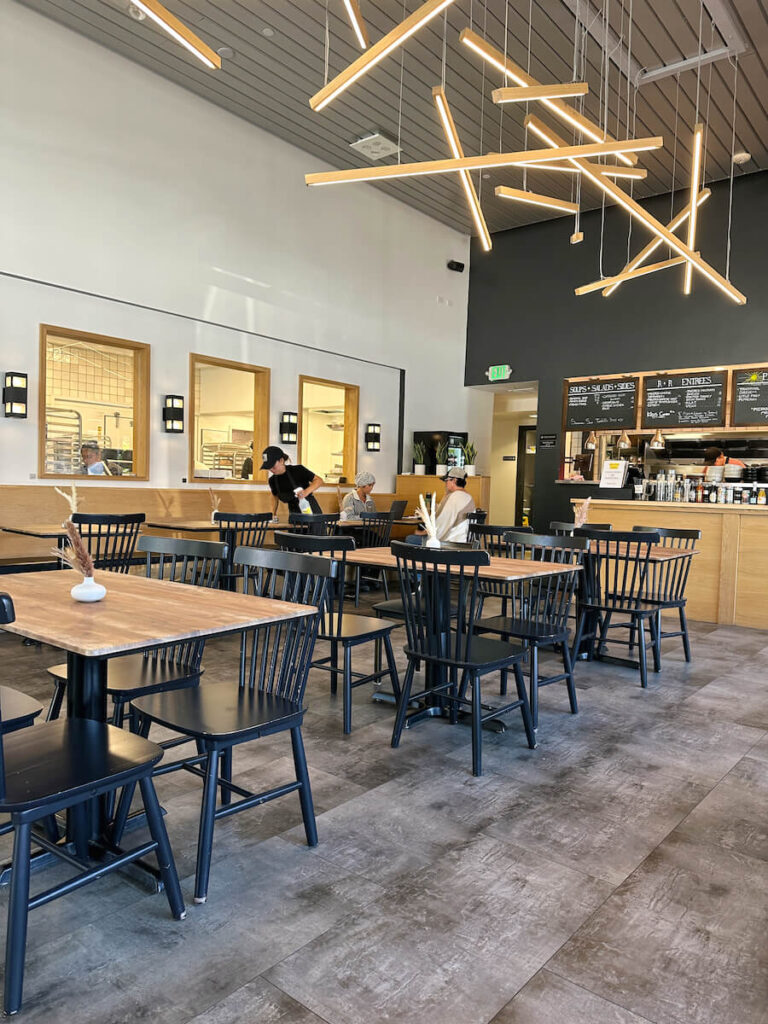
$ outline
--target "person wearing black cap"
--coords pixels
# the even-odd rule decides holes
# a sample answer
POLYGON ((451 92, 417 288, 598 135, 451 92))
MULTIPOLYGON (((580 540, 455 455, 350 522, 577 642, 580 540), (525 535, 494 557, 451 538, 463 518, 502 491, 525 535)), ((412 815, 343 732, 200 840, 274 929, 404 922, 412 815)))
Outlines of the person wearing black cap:
POLYGON ((277 446, 268 446, 262 453, 261 469, 271 471, 268 484, 273 497, 273 517, 277 517, 279 502, 287 503, 290 513, 301 513, 300 499, 305 499, 309 502, 312 512, 318 514, 322 511, 313 493, 323 484, 324 480, 302 465, 288 466, 289 456, 277 446))
MULTIPOLYGON (((447 491, 436 510, 436 536, 440 541, 453 542, 466 542, 468 535, 468 515, 475 510, 475 503, 471 495, 466 492, 466 469, 453 466, 443 478, 447 491)), ((406 538, 406 542, 420 545, 424 534, 423 527, 418 532, 406 538)))

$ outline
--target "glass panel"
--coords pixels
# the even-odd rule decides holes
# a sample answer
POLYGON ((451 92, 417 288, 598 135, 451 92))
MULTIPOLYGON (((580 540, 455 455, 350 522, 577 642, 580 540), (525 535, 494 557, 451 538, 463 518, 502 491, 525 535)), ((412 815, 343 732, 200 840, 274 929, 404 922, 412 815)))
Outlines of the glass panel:
POLYGON ((344 473, 345 411, 346 392, 344 387, 308 382, 304 382, 302 388, 302 441, 301 462, 329 483, 339 482, 344 473))
POLYGON ((256 373, 252 371, 196 362, 194 372, 194 476, 199 477, 253 479, 253 451, 256 373))
POLYGON ((134 445, 135 441, 134 416, 137 352, 131 348, 47 334, 45 345, 45 369, 46 393, 44 472, 56 475, 84 474, 113 476, 136 475, 134 445))

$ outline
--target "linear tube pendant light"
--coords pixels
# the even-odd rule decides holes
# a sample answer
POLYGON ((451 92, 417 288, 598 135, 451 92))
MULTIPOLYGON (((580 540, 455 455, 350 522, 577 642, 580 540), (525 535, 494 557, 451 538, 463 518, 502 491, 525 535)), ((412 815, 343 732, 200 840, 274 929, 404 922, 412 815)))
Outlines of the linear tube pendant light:
MULTIPOLYGON (((634 270, 645 262, 663 243, 662 237, 656 237, 643 248, 635 257, 626 264, 621 273, 634 270)), ((678 215, 665 226, 671 231, 676 231, 688 218, 690 214, 690 206, 686 206, 678 215)), ((701 191, 697 199, 697 206, 702 205, 711 195, 711 190, 707 188, 701 191)), ((603 291, 603 296, 608 297, 620 286, 621 282, 617 281, 603 291)))
POLYGON ((588 83, 584 82, 575 82, 564 84, 506 87, 502 87, 492 91, 492 98, 494 103, 499 104, 526 102, 548 98, 556 99, 560 98, 582 96, 587 94, 589 90, 588 83))
MULTIPOLYGON (((595 171, 610 177, 637 180, 644 180, 647 176, 647 170, 642 168, 600 164, 593 167, 595 171)), ((582 169, 574 166, 554 162, 530 165, 542 171, 552 171, 561 173, 580 174, 582 169)))
POLYGON ((578 212, 579 208, 578 204, 548 196, 506 186, 497 186, 494 193, 497 197, 526 203, 555 210, 561 213, 574 214, 578 212))
MULTIPOLYGON (((738 304, 745 304, 747 300, 745 296, 696 253, 692 251, 673 234, 669 229, 650 214, 616 184, 600 174, 592 171, 586 162, 575 157, 570 159, 580 166, 585 176, 649 230, 666 242, 674 251, 692 263, 700 273, 738 304)), ((525 121, 525 125, 539 137, 553 147, 561 145, 564 140, 532 114, 525 121)))
MULTIPOLYGON (((695 246, 697 221, 699 185, 701 177, 702 147, 704 126, 701 122, 695 125, 694 133, 689 212, 687 242, 688 248, 693 250, 695 246)), ((688 262, 685 268, 683 293, 689 295, 692 289, 692 265, 688 262)))
POLYGON ((310 186, 369 181, 446 173, 468 170, 528 164, 546 164, 549 160, 568 159, 579 157, 588 158, 625 152, 637 152, 661 148, 663 140, 660 136, 632 140, 611 141, 572 146, 565 144, 559 148, 502 153, 494 153, 479 156, 362 168, 354 168, 350 170, 312 173, 305 175, 305 183, 310 186))
POLYGON ((316 112, 321 110, 383 59, 403 44, 406 40, 450 5, 454 0, 427 0, 418 9, 377 42, 309 99, 310 107, 316 112))
POLYGON ((142 11, 160 27, 210 69, 221 69, 221 57, 179 20, 157 0, 131 0, 133 6, 142 11))
POLYGON ((349 19, 361 49, 366 50, 370 43, 367 30, 359 9, 358 0, 343 0, 349 19))
MULTIPOLYGON (((485 61, 495 67, 519 86, 531 87, 541 85, 538 81, 527 73, 518 65, 484 40, 471 29, 464 29, 460 34, 460 42, 475 52, 485 61)), ((553 114, 594 141, 610 139, 609 135, 601 130, 599 126, 560 99, 544 97, 540 100, 553 114)), ((619 158, 623 164, 634 165, 638 160, 630 154, 622 154, 619 158)))
MULTIPOLYGON (((468 171, 462 170, 459 175, 465 192, 471 215, 475 224, 483 250, 487 252, 491 250, 492 246, 490 235, 479 201, 474 184, 468 171)), ((443 87, 437 86, 432 89, 433 98, 453 157, 458 159, 465 157, 443 87)))
POLYGON ((683 256, 677 256, 670 259, 652 264, 646 264, 638 269, 628 270, 609 278, 604 278, 576 288, 574 290, 575 295, 579 296, 604 289, 607 285, 616 285, 624 281, 634 279, 687 262, 683 256))

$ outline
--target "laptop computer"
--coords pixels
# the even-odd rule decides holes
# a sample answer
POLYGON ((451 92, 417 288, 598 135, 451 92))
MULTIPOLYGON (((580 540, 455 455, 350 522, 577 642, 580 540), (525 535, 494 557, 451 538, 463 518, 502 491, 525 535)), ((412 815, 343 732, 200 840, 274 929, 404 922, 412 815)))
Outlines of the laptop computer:
POLYGON ((407 500, 394 500, 389 511, 392 521, 400 519, 404 514, 408 504, 407 500))

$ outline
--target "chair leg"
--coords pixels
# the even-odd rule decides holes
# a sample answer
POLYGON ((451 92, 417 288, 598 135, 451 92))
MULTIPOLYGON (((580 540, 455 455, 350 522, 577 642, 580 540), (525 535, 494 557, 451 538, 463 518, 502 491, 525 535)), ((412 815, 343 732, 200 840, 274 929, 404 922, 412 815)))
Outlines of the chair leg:
POLYGON ((337 681, 338 659, 338 644, 334 641, 330 641, 330 666, 332 670, 330 674, 330 691, 333 696, 337 693, 337 681))
POLYGON ((579 657, 586 618, 586 611, 581 611, 579 615, 573 645, 571 649, 571 656, 573 660, 577 659, 579 657))
POLYGON ((529 700, 533 725, 534 729, 538 729, 538 680, 539 676, 538 649, 537 644, 532 643, 529 649, 529 690, 530 698, 529 700))
POLYGON ((351 647, 345 645, 343 649, 343 731, 345 735, 351 734, 352 702, 352 672, 351 655, 352 651, 351 647))
POLYGON ((152 778, 148 775, 139 780, 139 784, 150 833, 153 840, 157 843, 156 856, 161 876, 172 915, 177 921, 186 918, 186 911, 170 843, 152 778))
POLYGON ((649 621, 649 628, 650 630, 654 672, 658 674, 661 670, 661 612, 651 617, 649 621))
POLYGON ((380 637, 377 637, 374 642, 374 672, 378 673, 381 671, 382 663, 382 642, 380 637))
POLYGON ((536 738, 522 670, 519 662, 514 662, 513 669, 518 697, 521 702, 521 713, 526 734, 528 745, 530 749, 535 749, 536 745, 536 738))
POLYGON ((16 1014, 21 1008, 27 931, 30 867, 30 845, 31 825, 26 823, 16 825, 14 833, 13 855, 7 928, 4 992, 4 1011, 6 1015, 16 1014))
POLYGON ((681 606, 679 609, 679 615, 685 659, 687 663, 692 661, 690 641, 688 629, 687 618, 685 608, 681 606))
POLYGON ((608 636, 608 632, 612 616, 612 612, 608 611, 600 624, 599 636, 597 642, 597 655, 600 656, 604 653, 604 649, 608 636))
POLYGON ((391 634, 386 634, 383 639, 386 654, 387 664, 392 686, 395 697, 398 698, 400 694, 400 686, 397 668, 391 641, 391 634))
POLYGON ((355 570, 355 607, 359 606, 360 585, 361 575, 361 567, 356 565, 355 570))
POLYGON ((66 692, 67 680, 54 679, 54 692, 48 710, 46 717, 46 721, 52 721, 56 719, 60 716, 61 711, 66 692))
POLYGON ((482 713, 480 676, 474 675, 472 679, 472 754, 473 776, 482 776, 482 713))
MULTIPOLYGON (((111 841, 119 847, 128 818, 135 791, 135 783, 130 783, 123 787, 119 798, 110 833, 111 841)), ((136 715, 132 708, 131 713, 131 721, 132 731, 146 738, 149 733, 151 724, 149 719, 143 719, 136 715)))
POLYGON ((317 846, 318 840, 315 814, 314 809, 303 741, 300 727, 296 727, 291 730, 291 738, 296 776, 297 780, 300 784, 299 795, 306 838, 308 846, 313 847, 317 846))
POLYGON ((508 670, 505 669, 500 671, 500 696, 506 696, 508 689, 508 670))
POLYGON ((629 655, 631 656, 636 645, 636 626, 633 620, 630 626, 629 634, 628 651, 629 655))
POLYGON ((415 663, 413 659, 409 658, 408 664, 405 675, 399 698, 393 730, 391 742, 391 746, 396 749, 399 746, 401 735, 404 725, 409 702, 415 668, 415 663))
POLYGON ((573 663, 567 642, 563 642, 562 647, 562 654, 564 670, 567 677, 566 681, 571 713, 578 714, 578 707, 573 668, 573 663))
MULTIPOLYGON (((220 777, 226 781, 231 783, 232 777, 233 748, 229 747, 222 752, 220 777)), ((222 784, 221 788, 221 804, 226 805, 231 804, 232 791, 222 784)))
POLYGON ((642 617, 637 617, 638 631, 638 642, 639 664, 641 679, 641 686, 646 689, 648 685, 647 674, 647 655, 644 622, 642 617))
POLYGON ((385 600, 389 600, 389 587, 387 570, 383 568, 381 575, 385 597, 385 600))
POLYGON ((204 783, 198 840, 194 903, 198 904, 206 903, 209 881, 217 795, 220 751, 215 748, 209 750, 204 783))

